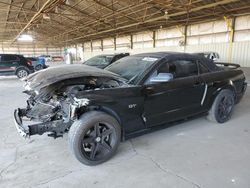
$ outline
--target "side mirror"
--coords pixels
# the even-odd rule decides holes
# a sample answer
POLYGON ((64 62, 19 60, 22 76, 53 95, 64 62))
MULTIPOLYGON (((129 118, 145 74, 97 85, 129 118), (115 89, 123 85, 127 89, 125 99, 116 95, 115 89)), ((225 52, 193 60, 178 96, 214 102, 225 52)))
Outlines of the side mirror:
POLYGON ((173 74, 169 73, 159 73, 158 75, 151 78, 150 81, 152 83, 162 83, 167 82, 173 79, 173 74))
POLYGON ((218 58, 214 57, 213 60, 214 61, 218 61, 218 58))

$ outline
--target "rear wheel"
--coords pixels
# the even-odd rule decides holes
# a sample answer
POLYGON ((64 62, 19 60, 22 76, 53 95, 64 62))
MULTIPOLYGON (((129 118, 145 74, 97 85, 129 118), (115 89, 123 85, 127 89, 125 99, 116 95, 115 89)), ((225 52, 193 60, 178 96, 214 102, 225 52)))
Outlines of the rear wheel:
POLYGON ((72 152, 77 159, 82 163, 88 165, 96 165, 104 162, 111 158, 115 153, 117 149, 120 142, 121 136, 121 129, 119 124, 116 119, 109 115, 105 113, 96 111, 92 111, 82 115, 80 119, 73 123, 70 129, 69 134, 69 144, 72 152))
POLYGON ((23 68, 19 68, 16 73, 16 74, 18 78, 22 78, 28 76, 29 75, 29 71, 27 69, 23 68))
POLYGON ((208 117, 209 120, 220 123, 223 123, 229 120, 231 117, 235 101, 234 98, 234 92, 228 89, 224 89, 226 90, 222 90, 217 96, 213 103, 212 107, 209 112, 208 117))

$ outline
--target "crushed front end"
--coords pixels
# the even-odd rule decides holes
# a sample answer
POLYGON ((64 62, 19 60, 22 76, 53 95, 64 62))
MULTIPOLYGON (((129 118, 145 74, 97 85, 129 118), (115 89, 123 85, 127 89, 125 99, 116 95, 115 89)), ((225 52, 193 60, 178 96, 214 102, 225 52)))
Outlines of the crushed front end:
POLYGON ((90 101, 84 94, 91 90, 98 90, 108 88, 120 87, 124 83, 109 78, 103 77, 82 77, 80 78, 72 78, 64 80, 42 87, 31 87, 32 84, 26 81, 24 94, 25 93, 29 95, 26 108, 19 108, 14 111, 14 119, 16 127, 21 136, 26 138, 32 135, 41 135, 46 132, 49 132, 48 136, 55 137, 53 138, 61 137, 64 133, 68 131, 73 122, 82 114, 88 110, 90 101), (78 93, 83 93, 79 97, 78 93))
POLYGON ((49 87, 42 89, 42 92, 38 94, 37 91, 25 90, 25 94, 26 93, 30 95, 29 99, 27 100, 27 104, 26 108, 19 108, 14 111, 14 121, 17 129, 20 135, 25 138, 37 134, 41 135, 46 132, 49 132, 48 136, 51 136, 55 138, 62 136, 66 132, 67 132, 72 123, 76 119, 77 115, 76 114, 79 109, 83 110, 84 106, 88 106, 89 100, 84 98, 80 99, 76 98, 72 92, 67 90, 62 92, 58 93, 49 87))

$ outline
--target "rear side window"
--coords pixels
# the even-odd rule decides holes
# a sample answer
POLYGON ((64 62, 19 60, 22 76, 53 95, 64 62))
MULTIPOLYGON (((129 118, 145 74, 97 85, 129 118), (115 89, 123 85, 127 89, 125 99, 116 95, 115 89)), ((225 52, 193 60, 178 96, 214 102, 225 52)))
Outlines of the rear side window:
POLYGON ((16 56, 14 55, 4 55, 3 58, 4 61, 15 61, 20 59, 16 56))
POLYGON ((180 78, 185 77, 198 75, 198 69, 196 61, 188 60, 174 60, 176 61, 169 62, 169 72, 173 74, 174 78, 180 78))
POLYGON ((202 74, 210 72, 209 71, 207 67, 202 64, 203 63, 198 62, 199 66, 199 74, 202 74))

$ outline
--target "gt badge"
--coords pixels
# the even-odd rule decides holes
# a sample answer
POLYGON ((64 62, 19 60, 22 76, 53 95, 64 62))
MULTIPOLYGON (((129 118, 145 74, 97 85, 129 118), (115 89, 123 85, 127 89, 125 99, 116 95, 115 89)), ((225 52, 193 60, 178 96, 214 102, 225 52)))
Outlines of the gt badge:
POLYGON ((129 107, 127 108, 131 109, 136 107, 138 105, 136 104, 131 104, 127 106, 129 107))

